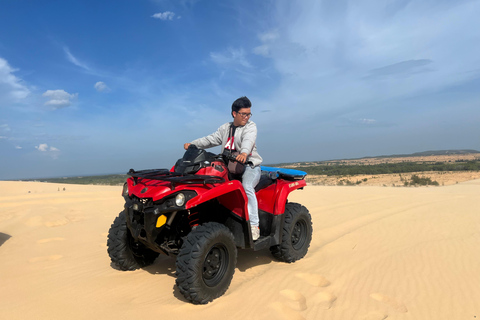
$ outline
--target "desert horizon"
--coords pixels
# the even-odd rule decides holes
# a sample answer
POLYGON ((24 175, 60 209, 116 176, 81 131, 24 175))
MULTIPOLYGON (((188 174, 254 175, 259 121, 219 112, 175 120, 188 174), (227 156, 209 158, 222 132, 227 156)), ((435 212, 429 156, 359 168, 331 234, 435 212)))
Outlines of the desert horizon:
POLYGON ((73 319, 151 317, 158 316, 185 319, 200 317, 240 319, 402 319, 473 319, 480 316, 480 287, 478 247, 480 243, 478 208, 480 204, 480 180, 476 179, 449 186, 409 188, 387 188, 375 186, 360 186, 353 188, 334 186, 309 186, 291 194, 288 201, 303 203, 312 215, 314 232, 311 246, 305 258, 292 264, 275 261, 268 250, 256 251, 239 249, 237 267, 231 284, 225 295, 206 305, 192 305, 186 301, 175 286, 175 259, 161 255, 153 265, 136 271, 122 272, 112 267, 106 249, 106 239, 109 227, 123 207, 120 186, 101 186, 24 182, 0 182, 0 275, 0 308, 3 319, 73 319))

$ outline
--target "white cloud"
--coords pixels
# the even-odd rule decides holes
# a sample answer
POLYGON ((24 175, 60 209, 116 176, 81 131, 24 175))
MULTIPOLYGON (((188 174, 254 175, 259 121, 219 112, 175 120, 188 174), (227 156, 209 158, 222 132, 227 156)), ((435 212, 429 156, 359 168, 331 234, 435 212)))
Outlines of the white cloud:
POLYGON ((99 92, 109 92, 110 90, 110 89, 104 82, 98 81, 100 82, 97 82, 94 86, 95 89, 99 92))
POLYGON ((46 152, 48 150, 48 146, 45 142, 45 144, 40 144, 39 146, 35 146, 35 148, 42 152, 46 152))
POLYGON ((6 60, 0 57, 0 105, 13 102, 18 102, 26 98, 30 93, 30 91, 21 79, 20 79, 13 74, 17 70, 11 67, 6 60))
POLYGON ((63 47, 64 51, 68 60, 75 65, 86 70, 90 71, 90 69, 85 63, 78 60, 70 51, 68 47, 63 47))
MULTIPOLYGON (((152 16, 152 17, 157 19, 164 20, 173 20, 175 13, 174 12, 166 11, 164 12, 157 13, 153 15, 152 16)), ((179 16, 178 19, 180 18, 179 16)))
POLYGON ((226 66, 226 67, 231 66, 239 65, 244 67, 251 68, 251 64, 247 60, 245 51, 241 48, 239 49, 235 49, 230 47, 225 51, 221 53, 217 52, 211 52, 210 57, 212 61, 219 65, 226 66))
POLYGON ((0 136, 0 139, 7 139, 7 137, 5 136, 0 136))
POLYGON ((360 119, 359 122, 363 124, 369 125, 377 123, 376 122, 376 120, 375 119, 371 119, 363 118, 364 119, 360 119))
POLYGON ((47 99, 50 99, 44 105, 51 106, 55 109, 58 109, 70 106, 71 104, 71 99, 74 99, 78 97, 78 93, 72 94, 70 94, 63 90, 48 90, 41 96, 49 98, 47 99))
POLYGON ((36 149, 45 154, 53 158, 53 159, 57 159, 60 153, 60 151, 58 148, 51 146, 49 148, 48 144, 44 143, 42 143, 37 146, 35 146, 36 149))
POLYGON ((272 44, 278 39, 279 39, 279 33, 276 31, 272 31, 270 32, 266 32, 258 35, 258 37, 262 43, 262 45, 258 46, 253 49, 253 53, 263 56, 268 57, 270 54, 272 44))
POLYGON ((260 45, 262 46, 258 46, 253 49, 253 52, 258 55, 265 56, 265 57, 269 56, 270 50, 270 46, 268 45, 260 45))
POLYGON ((0 129, 3 131, 9 131, 11 130, 8 124, 2 124, 1 126, 0 124, 0 129))
POLYGON ((22 147, 20 146, 15 146, 15 149, 22 149, 22 147))
POLYGON ((279 35, 277 31, 271 31, 273 32, 269 32, 263 33, 258 36, 261 41, 264 42, 270 42, 275 40, 279 38, 279 35))

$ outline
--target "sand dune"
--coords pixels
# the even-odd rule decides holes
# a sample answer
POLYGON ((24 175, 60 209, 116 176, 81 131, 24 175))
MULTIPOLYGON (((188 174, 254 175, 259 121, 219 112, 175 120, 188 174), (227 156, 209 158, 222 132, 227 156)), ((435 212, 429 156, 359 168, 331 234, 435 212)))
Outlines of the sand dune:
POLYGON ((0 319, 128 319, 132 318, 195 319, 366 319, 480 319, 480 179, 449 186, 432 188, 335 187, 311 186, 291 194, 290 201, 303 203, 312 212, 314 235, 309 252, 305 258, 291 265, 275 261, 268 251, 239 250, 237 267, 231 286, 224 296, 207 305, 193 305, 186 302, 175 287, 175 264, 172 258, 160 256, 152 266, 132 272, 121 272, 111 267, 106 248, 106 237, 110 225, 123 206, 120 187, 68 185, 28 182, 0 182, 0 319))

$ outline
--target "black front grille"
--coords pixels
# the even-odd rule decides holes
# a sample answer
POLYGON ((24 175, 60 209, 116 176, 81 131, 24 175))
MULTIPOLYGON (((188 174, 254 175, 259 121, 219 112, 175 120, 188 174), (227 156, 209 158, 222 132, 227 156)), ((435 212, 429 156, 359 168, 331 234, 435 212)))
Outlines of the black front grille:
POLYGON ((133 210, 132 211, 132 222, 133 222, 142 226, 143 226, 145 222, 144 219, 144 213, 139 211, 133 210))

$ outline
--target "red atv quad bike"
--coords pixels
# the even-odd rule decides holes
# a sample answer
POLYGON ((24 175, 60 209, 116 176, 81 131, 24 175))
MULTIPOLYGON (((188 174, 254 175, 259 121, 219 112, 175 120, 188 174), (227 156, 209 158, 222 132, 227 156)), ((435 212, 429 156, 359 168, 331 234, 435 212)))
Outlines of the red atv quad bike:
POLYGON ((216 155, 191 146, 171 170, 163 169, 131 171, 122 191, 125 202, 124 209, 114 221, 109 231, 107 244, 109 255, 114 266, 122 270, 134 270, 152 264, 159 254, 176 256, 176 285, 185 298, 195 304, 205 304, 224 294, 230 285, 236 266, 237 248, 251 248, 255 251, 268 248, 277 260, 291 263, 304 257, 308 250, 312 236, 312 225, 310 213, 304 206, 287 201, 289 193, 306 185, 304 172, 295 170, 263 167, 260 181, 255 189, 258 202, 261 237, 253 242, 247 207, 247 197, 240 181, 229 175, 226 163, 235 159, 228 155, 216 155))

